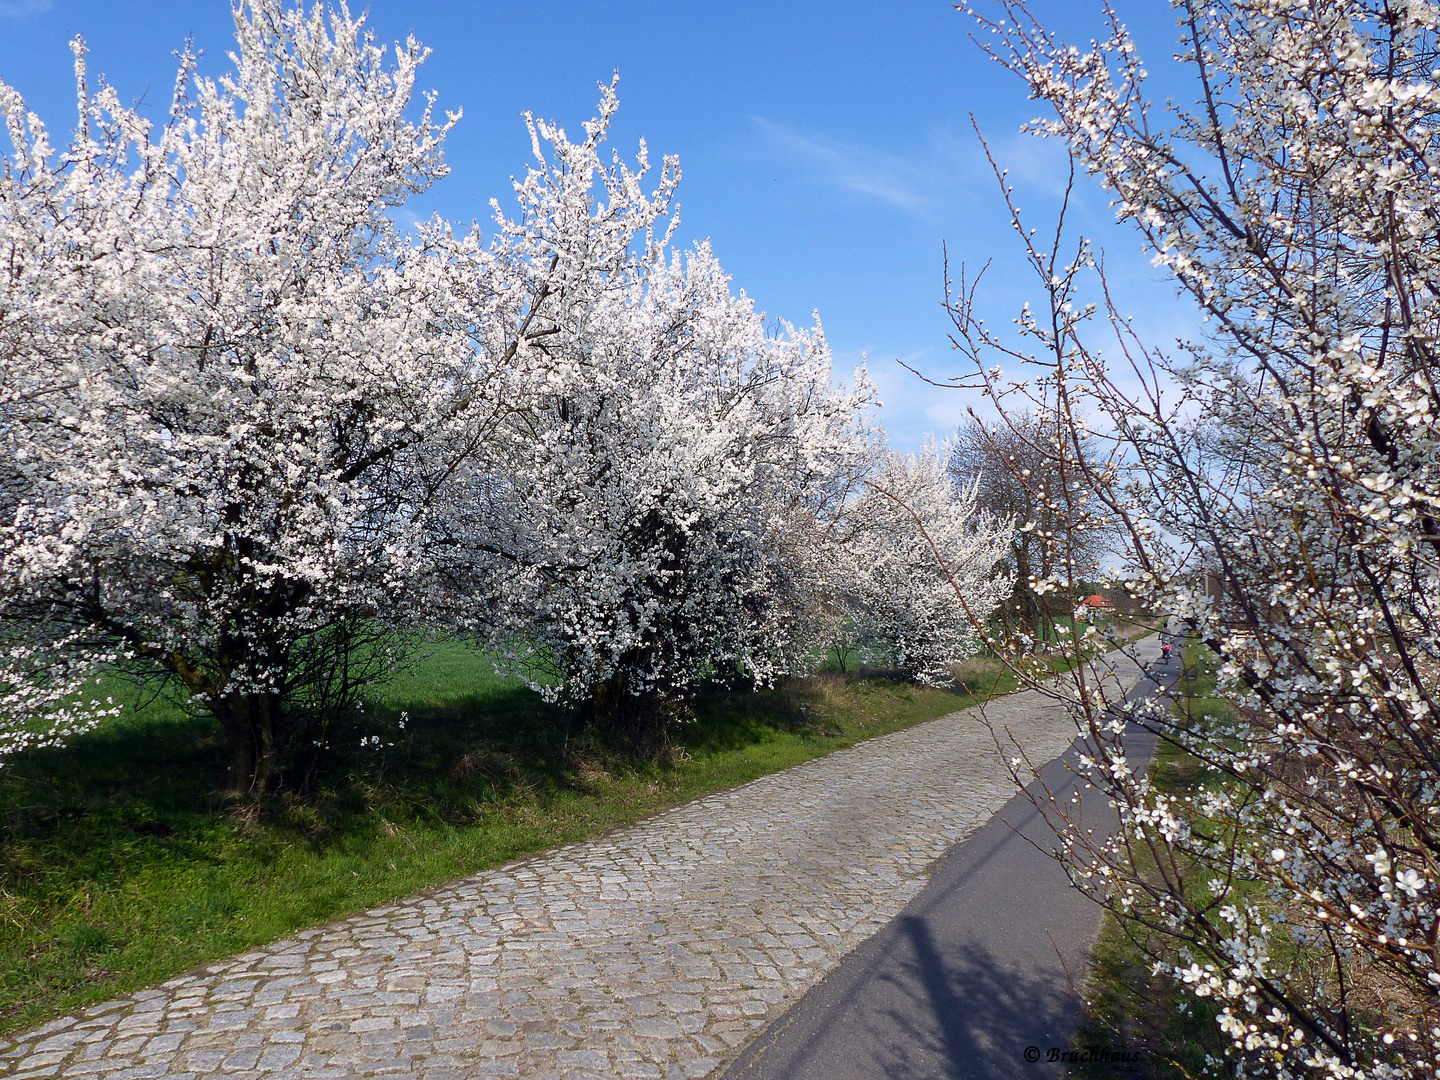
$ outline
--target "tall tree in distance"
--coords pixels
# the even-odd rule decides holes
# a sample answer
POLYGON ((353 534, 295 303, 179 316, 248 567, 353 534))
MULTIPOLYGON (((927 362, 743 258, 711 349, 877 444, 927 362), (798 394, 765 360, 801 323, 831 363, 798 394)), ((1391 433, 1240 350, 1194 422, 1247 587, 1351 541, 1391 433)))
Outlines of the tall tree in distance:
POLYGON ((1008 520, 1017 523, 1002 568, 1011 581, 1011 591, 999 611, 1011 624, 1009 628, 1036 640, 1053 640, 1056 616, 1071 616, 1082 584, 1093 581, 1101 570, 1110 531, 1105 515, 1095 513, 1098 504, 1089 497, 1087 471, 1079 465, 1076 454, 1097 468, 1099 451, 1092 439, 1075 440, 1072 432, 1062 431, 1032 415, 1002 416, 987 425, 974 418, 959 427, 951 443, 948 470, 953 481, 961 490, 975 489, 976 505, 997 520, 1008 520))
POLYGON ((851 624, 862 657, 883 663, 926 685, 950 685, 955 662, 980 651, 990 618, 1011 588, 1002 562, 1016 525, 1014 516, 998 516, 981 504, 975 484, 957 487, 947 472, 949 449, 930 442, 916 455, 891 451, 879 460, 845 515, 850 534, 843 544, 846 594, 851 598, 851 624))

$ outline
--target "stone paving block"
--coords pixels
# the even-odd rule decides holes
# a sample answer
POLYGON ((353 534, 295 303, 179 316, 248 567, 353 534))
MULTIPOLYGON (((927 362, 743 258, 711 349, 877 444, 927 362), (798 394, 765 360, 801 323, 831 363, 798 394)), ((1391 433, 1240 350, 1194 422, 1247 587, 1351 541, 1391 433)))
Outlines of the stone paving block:
POLYGON ((316 928, 0 1042, 0 1078, 74 1077, 83 1080, 347 1080, 359 1076, 452 1080, 506 1076, 526 1078, 608 1076, 683 1080, 712 1075, 776 1015, 903 908, 923 885, 931 863, 981 825, 1014 793, 1000 741, 1013 739, 1037 764, 1051 760, 1071 743, 1075 729, 1062 708, 1034 694, 1015 694, 975 709, 879 738, 665 812, 630 828, 472 876, 417 897, 316 928))

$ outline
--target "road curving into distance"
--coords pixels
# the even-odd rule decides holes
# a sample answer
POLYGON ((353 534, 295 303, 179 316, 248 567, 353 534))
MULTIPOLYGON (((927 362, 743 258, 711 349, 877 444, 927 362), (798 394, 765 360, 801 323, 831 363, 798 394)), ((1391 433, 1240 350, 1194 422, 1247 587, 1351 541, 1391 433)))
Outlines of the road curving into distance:
MULTIPOLYGON (((933 1080, 1018 1080, 1069 1076, 1060 1053, 1070 1050, 1082 1013, 1078 989, 1104 912, 1070 886, 1062 867, 1047 853, 1054 848, 1054 835, 1026 794, 1017 793, 983 827, 954 847, 935 867, 929 882, 890 923, 847 956, 744 1049, 723 1075, 725 1080, 933 1080)), ((1110 832, 1119 822, 1107 799, 1078 780, 1071 770, 1079 741, 1067 753, 1042 768, 1032 790, 1043 784, 1064 801, 1079 789, 1085 819, 1110 832)), ((1160 661, 1160 634, 1137 645, 1148 666, 1126 695, 1129 700, 1158 694, 1180 674, 1180 657, 1160 661)), ((1144 765, 1153 751, 1154 737, 1136 729, 1126 742, 1144 765)), ((1128 1047, 1100 1048, 1123 1053, 1128 1047)))

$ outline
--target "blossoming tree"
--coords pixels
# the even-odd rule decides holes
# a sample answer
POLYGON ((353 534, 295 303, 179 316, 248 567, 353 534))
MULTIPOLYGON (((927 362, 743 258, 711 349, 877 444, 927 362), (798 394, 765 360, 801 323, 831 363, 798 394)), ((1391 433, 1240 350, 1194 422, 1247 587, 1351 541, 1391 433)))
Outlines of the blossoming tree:
POLYGON ((930 443, 918 455, 889 452, 866 478, 865 486, 847 512, 843 587, 850 598, 853 633, 863 656, 889 665, 926 684, 950 684, 953 663, 980 650, 985 623, 1011 590, 1010 576, 998 570, 1014 534, 1014 522, 995 518, 977 506, 977 484, 958 488, 947 469, 954 448, 930 443))
POLYGON ((1086 469, 1075 447, 1086 425, 1116 448, 1107 469, 1090 469, 1085 487, 1092 511, 1120 530, 1128 586, 1219 659, 1219 692, 1236 704, 1234 718, 1182 719, 1165 709, 1125 703, 1083 665, 1063 692, 1093 744, 1090 778, 1119 805, 1124 831, 1103 845, 1063 806, 1050 806, 1075 882, 1144 930, 1139 940, 1172 941, 1154 959, 1196 995, 1217 1001, 1220 1023, 1247 1072, 1343 1077, 1434 1077, 1440 1052, 1440 524, 1440 400, 1435 342, 1440 333, 1440 87, 1434 70, 1440 9, 1425 2, 1178 0, 1184 60, 1195 76, 1197 103, 1163 124, 1144 96, 1145 73, 1130 35, 1112 14, 1109 36, 1087 49, 1068 48, 1016 2, 979 16, 989 50, 1055 110, 1038 130, 1066 142, 1079 165, 1099 178, 1214 329, 1211 339, 1172 358, 1146 348, 1115 309, 1084 304, 1082 284, 1095 262, 1083 243, 1070 255, 1019 226, 1045 301, 1021 315, 1022 346, 987 331, 964 287, 951 301, 958 343, 1001 408, 1048 418, 1047 430, 1074 431, 1043 448, 1086 469), (1189 796, 1158 791, 1125 751, 1130 719, 1193 756, 1211 781, 1189 796), (1115 332, 1114 360, 1091 345, 1084 324, 1106 314, 1115 332), (1036 378, 1015 384, 990 362, 998 354, 1035 368, 1036 378))
POLYGON ((735 294, 706 244, 682 255, 668 246, 675 222, 670 206, 679 171, 665 161, 653 193, 641 187, 649 166, 643 145, 635 169, 600 154, 616 101, 612 85, 578 143, 552 124, 530 122, 537 162, 516 186, 521 216, 504 219, 490 253, 503 296, 517 298, 489 322, 493 350, 520 342, 511 362, 535 370, 538 394, 516 402, 487 460, 458 492, 467 526, 456 547, 474 558, 467 593, 478 603, 467 621, 537 690, 584 706, 594 718, 618 723, 650 745, 701 679, 738 672, 761 683, 793 666, 810 640, 813 580, 786 537, 797 522, 824 509, 826 487, 869 461, 868 384, 861 372, 850 390, 833 384, 829 352, 819 328, 769 336, 747 297, 735 294))
POLYGON ((235 71, 217 81, 195 76, 193 57, 183 57, 168 121, 156 131, 105 86, 89 95, 82 45, 75 44, 81 122, 67 150, 53 154, 44 130, 8 87, 0 95, 14 152, 0 180, 0 335, 7 373, 0 432, 7 445, 4 602, 8 613, 43 610, 75 662, 81 637, 103 639, 133 664, 179 683, 223 723, 233 751, 232 787, 262 790, 276 780, 285 725, 304 701, 347 696, 367 665, 385 661, 384 636, 413 607, 430 489, 474 444, 490 396, 444 261, 399 237, 387 213, 444 172, 440 146, 449 124, 406 115, 423 50, 411 39, 392 59, 342 6, 329 13, 260 0, 235 5, 235 71))

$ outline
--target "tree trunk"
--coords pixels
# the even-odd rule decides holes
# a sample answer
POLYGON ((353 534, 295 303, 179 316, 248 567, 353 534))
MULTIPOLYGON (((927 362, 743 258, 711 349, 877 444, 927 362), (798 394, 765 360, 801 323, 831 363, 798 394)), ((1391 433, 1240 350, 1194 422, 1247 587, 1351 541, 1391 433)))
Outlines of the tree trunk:
POLYGON ((632 693, 623 674, 618 674, 601 686, 582 710, 586 721, 624 734, 630 740, 632 752, 639 758, 650 758, 660 753, 667 745, 669 723, 675 710, 670 696, 661 691, 653 689, 636 693, 632 693))
POLYGON ((214 712, 224 728, 230 747, 230 774, 226 788, 231 794, 243 797, 260 795, 272 790, 279 778, 279 759, 276 732, 280 701, 278 694, 253 693, 228 695, 215 703, 214 712))

